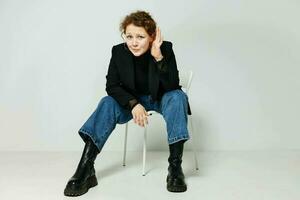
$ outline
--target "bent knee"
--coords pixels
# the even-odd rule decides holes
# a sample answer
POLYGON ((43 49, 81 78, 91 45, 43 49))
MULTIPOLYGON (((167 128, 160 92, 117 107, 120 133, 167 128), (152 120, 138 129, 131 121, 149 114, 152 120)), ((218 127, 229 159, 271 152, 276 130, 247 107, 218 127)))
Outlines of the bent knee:
POLYGON ((168 92, 164 94, 163 98, 171 99, 173 101, 186 101, 188 97, 187 96, 185 92, 181 90, 177 89, 175 90, 173 90, 168 92))
POLYGON ((111 106, 119 104, 117 102, 113 97, 109 96, 105 96, 100 100, 99 105, 105 104, 106 105, 111 105, 111 106))

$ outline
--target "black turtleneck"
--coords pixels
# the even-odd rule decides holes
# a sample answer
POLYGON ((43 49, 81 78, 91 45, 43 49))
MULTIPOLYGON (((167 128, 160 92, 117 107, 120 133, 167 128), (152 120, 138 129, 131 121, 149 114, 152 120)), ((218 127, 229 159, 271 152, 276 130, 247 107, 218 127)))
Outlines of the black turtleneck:
MULTIPOLYGON (((132 54, 134 66, 135 80, 135 84, 136 92, 140 95, 150 95, 148 78, 149 71, 148 71, 150 59, 154 59, 151 55, 150 49, 143 54, 139 56, 135 56, 132 54)), ((137 99, 133 99, 128 102, 128 107, 133 110, 133 107, 139 103, 137 99)), ((163 91, 162 87, 161 86, 159 82, 159 88, 158 93, 162 95, 163 91)), ((162 62, 164 61, 161 61, 155 62, 155 60, 154 61, 161 69, 162 62)))
POLYGON ((135 70, 135 84, 136 92, 139 94, 144 95, 148 95, 150 94, 149 90, 148 81, 148 77, 149 71, 148 73, 149 63, 149 59, 151 59, 150 49, 143 54, 139 56, 135 56, 133 55, 134 66, 135 70))

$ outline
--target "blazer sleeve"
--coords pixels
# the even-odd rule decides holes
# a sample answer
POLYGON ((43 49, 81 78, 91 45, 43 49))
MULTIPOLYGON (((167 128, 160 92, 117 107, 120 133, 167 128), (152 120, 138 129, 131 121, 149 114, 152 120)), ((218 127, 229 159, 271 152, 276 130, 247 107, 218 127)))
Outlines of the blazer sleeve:
POLYGON ((172 43, 170 42, 166 44, 164 48, 161 49, 164 57, 161 61, 157 62, 156 63, 158 70, 159 75, 159 79, 164 89, 168 91, 170 90, 177 89, 179 86, 179 72, 177 68, 177 65, 175 55, 172 48, 172 43))
POLYGON ((108 70, 106 77, 106 91, 108 95, 113 97, 118 103, 126 109, 131 109, 136 100, 135 96, 134 96, 123 88, 121 83, 118 69, 115 62, 115 56, 116 58, 114 47, 112 49, 112 54, 109 65, 108 70))

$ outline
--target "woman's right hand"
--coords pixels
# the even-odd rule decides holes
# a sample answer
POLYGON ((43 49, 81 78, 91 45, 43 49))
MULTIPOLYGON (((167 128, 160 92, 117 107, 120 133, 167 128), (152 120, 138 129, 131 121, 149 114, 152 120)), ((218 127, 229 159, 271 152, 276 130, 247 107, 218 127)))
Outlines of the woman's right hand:
POLYGON ((147 117, 149 116, 147 112, 144 107, 140 104, 135 105, 131 112, 134 120, 134 123, 138 124, 139 126, 144 127, 145 124, 148 124, 148 119, 147 117))

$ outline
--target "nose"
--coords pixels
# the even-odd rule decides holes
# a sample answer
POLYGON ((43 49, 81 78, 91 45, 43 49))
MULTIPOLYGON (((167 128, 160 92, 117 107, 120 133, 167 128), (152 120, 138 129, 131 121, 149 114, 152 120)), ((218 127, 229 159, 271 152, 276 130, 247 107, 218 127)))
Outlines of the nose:
POLYGON ((133 45, 136 46, 137 46, 137 40, 135 39, 133 39, 133 45))

